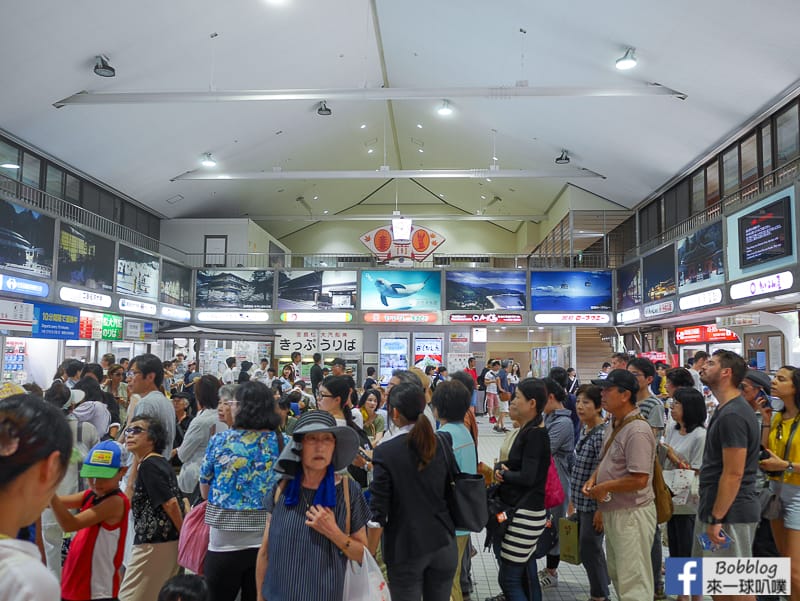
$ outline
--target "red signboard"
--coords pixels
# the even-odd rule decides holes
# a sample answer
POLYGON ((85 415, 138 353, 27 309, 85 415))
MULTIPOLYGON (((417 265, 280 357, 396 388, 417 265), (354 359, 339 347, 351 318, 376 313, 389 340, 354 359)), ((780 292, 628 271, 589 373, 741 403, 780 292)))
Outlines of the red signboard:
POLYGON ((676 343, 680 345, 687 344, 725 342, 738 342, 740 338, 733 332, 724 328, 720 328, 713 324, 687 327, 677 327, 675 335, 676 343))
POLYGON ((523 322, 522 314, 499 314, 495 313, 481 314, 474 314, 456 313, 450 315, 449 319, 451 323, 482 323, 519 324, 523 322))

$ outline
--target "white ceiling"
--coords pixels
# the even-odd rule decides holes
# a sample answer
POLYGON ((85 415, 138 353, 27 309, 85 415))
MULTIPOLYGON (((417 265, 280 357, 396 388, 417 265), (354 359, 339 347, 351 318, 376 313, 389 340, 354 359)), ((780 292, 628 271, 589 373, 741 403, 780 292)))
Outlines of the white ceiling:
MULTIPOLYGON (((390 213, 396 193, 405 212, 476 213, 494 196, 502 197, 486 214, 542 215, 568 182, 631 208, 800 78, 800 3, 790 0, 730 4, 722 0, 655 2, 573 0, 569 2, 461 0, 285 0, 281 6, 267 0, 144 0, 133 2, 39 0, 17 3, 5 13, 0 79, 4 82, 0 113, 0 127, 119 190, 168 217, 253 216, 277 237, 287 235, 308 224, 267 218, 271 215, 309 215, 295 199, 302 195, 316 214, 373 210, 390 213), (436 115, 436 100, 331 101, 332 117, 319 117, 313 101, 136 104, 52 107, 55 102, 82 90, 99 92, 354 88, 420 88, 514 86, 521 80, 533 86, 630 87, 656 82, 687 95, 686 101, 669 96, 609 97, 449 98, 455 111, 448 119, 436 115), (170 181, 197 166, 202 152, 213 152, 219 173, 267 170, 373 170, 385 163, 395 169, 485 169, 492 161, 492 130, 496 130, 496 150, 501 168, 554 170, 553 158, 565 147, 573 163, 606 177, 572 179, 424 180, 384 186, 381 180, 213 181, 170 181), (98 77, 91 72, 95 54, 106 53, 118 74, 113 80, 98 77), (639 65, 630 72, 616 71, 614 63, 627 46, 636 46, 639 65)), ((519 222, 502 222, 512 231, 519 222)))

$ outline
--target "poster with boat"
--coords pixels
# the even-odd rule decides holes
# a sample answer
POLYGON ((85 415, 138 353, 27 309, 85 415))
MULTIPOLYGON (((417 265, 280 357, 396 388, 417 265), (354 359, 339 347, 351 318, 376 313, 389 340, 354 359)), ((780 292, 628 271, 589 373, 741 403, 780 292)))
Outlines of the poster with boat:
POLYGON ((675 259, 675 246, 671 244, 643 258, 642 263, 644 303, 660 300, 676 294, 675 259))
POLYGON ((531 275, 531 306, 533 311, 581 312, 601 311, 610 311, 612 307, 611 272, 605 271, 533 271, 531 275))

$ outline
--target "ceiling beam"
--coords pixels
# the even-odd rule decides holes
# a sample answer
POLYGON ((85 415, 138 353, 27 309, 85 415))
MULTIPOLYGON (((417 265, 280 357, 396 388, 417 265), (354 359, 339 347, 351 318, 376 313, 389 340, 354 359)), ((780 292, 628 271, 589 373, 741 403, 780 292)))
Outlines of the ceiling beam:
POLYGON ((647 83, 642 85, 621 87, 540 86, 536 87, 510 86, 415 88, 356 88, 251 90, 134 92, 96 92, 84 90, 53 103, 56 108, 72 105, 148 104, 259 101, 387 101, 466 98, 484 98, 496 100, 507 100, 515 98, 546 97, 620 97, 643 96, 671 96, 685 101, 687 95, 657 83, 647 83))
MULTIPOLYGON (((330 222, 363 221, 386 221, 391 219, 392 215, 387 213, 379 214, 339 214, 324 215, 278 215, 274 214, 258 215, 247 214, 247 218, 254 221, 297 221, 330 222)), ((407 214, 402 211, 402 217, 422 221, 534 221, 539 222, 547 219, 547 215, 512 215, 490 214, 475 215, 471 214, 407 214)))
POLYGON ((461 169, 395 170, 382 168, 378 170, 330 170, 308 171, 297 170, 285 171, 279 169, 267 171, 222 173, 205 170, 190 170, 173 178, 169 181, 193 180, 200 181, 253 180, 333 180, 356 179, 473 179, 512 178, 525 179, 548 178, 604 178, 606 177, 588 169, 577 167, 559 167, 551 169, 529 169, 525 170, 507 169, 461 169))

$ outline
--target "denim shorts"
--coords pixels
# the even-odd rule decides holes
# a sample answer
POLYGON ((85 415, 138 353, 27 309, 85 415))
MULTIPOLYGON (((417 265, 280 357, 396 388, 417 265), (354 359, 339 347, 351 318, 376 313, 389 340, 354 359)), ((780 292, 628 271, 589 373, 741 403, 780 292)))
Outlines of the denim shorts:
POLYGON ((783 482, 778 482, 774 481, 770 483, 770 489, 779 495, 781 502, 781 517, 783 520, 785 528, 793 530, 800 530, 800 486, 790 484, 783 482))

